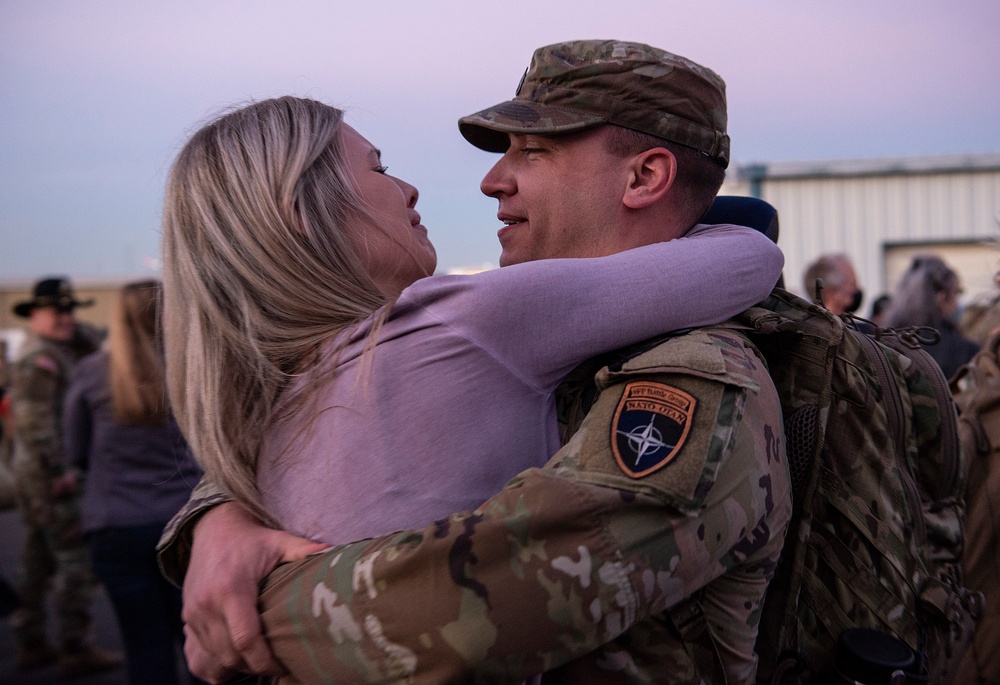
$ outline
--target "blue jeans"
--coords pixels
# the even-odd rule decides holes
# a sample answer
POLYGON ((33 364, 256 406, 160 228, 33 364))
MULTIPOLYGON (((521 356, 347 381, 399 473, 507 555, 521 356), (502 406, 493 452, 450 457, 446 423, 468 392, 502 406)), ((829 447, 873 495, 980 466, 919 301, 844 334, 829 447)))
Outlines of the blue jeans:
MULTIPOLYGON (((107 591, 117 617, 125 648, 129 682, 135 685, 176 685, 181 679, 178 673, 177 647, 183 643, 180 590, 163 578, 157 565, 155 547, 165 523, 139 526, 101 529, 88 534, 94 572, 107 591)), ((192 678, 191 683, 201 682, 192 678)))

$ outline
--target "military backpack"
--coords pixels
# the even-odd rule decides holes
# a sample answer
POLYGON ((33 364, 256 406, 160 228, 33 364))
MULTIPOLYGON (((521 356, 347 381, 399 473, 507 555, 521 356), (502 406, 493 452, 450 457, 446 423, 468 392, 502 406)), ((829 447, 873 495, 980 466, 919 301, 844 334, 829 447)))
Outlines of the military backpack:
POLYGON ((961 569, 965 467, 959 447, 954 406, 946 382, 932 358, 920 347, 916 331, 873 330, 864 334, 852 317, 839 318, 824 308, 777 288, 766 301, 737 318, 735 325, 746 334, 767 361, 782 404, 793 493, 793 516, 779 565, 771 582, 760 622, 758 683, 809 683, 829 676, 836 662, 850 661, 843 669, 848 682, 862 679, 849 673, 860 655, 843 653, 845 630, 855 637, 861 628, 893 636, 908 646, 907 663, 892 683, 951 683, 961 655, 969 641, 978 609, 978 596, 963 587, 961 569))

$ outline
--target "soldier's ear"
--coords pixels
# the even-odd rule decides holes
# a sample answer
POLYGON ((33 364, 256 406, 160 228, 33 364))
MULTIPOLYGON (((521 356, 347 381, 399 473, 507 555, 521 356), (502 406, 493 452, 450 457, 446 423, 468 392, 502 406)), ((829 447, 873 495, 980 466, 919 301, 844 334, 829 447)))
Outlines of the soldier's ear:
POLYGON ((632 157, 627 163, 627 181, 623 196, 623 204, 632 209, 641 209, 657 203, 665 196, 675 181, 677 170, 677 159, 668 149, 660 147, 644 151, 632 157))

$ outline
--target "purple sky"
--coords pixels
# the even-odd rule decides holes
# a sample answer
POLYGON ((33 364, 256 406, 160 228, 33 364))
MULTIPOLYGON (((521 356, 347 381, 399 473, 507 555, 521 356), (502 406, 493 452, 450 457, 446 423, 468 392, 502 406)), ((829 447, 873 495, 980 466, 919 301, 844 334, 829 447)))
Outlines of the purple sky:
POLYGON ((421 188, 419 208, 439 250, 440 269, 496 261, 496 203, 478 194, 478 183, 493 158, 469 146, 457 133, 456 118, 511 96, 535 46, 575 38, 617 38, 645 42, 682 54, 718 71, 728 83, 734 163, 1000 152, 1000 3, 995 0, 842 0, 836 3, 803 1, 637 0, 629 3, 524 1, 370 2, 354 10, 328 0, 211 0, 167 2, 0 0, 0 280, 29 279, 44 273, 65 273, 77 278, 149 275, 146 263, 159 255, 159 223, 164 179, 174 153, 199 123, 232 104, 287 93, 317 98, 348 109, 350 122, 380 148, 391 171, 421 188))

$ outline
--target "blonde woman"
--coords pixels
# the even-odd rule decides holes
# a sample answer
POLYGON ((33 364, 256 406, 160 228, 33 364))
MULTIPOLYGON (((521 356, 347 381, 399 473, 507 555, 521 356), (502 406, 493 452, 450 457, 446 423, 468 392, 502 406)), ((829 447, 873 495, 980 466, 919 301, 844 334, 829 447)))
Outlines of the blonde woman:
MULTIPOLYGON (((164 237, 168 387, 179 423, 210 478, 264 520, 309 538, 335 543, 422 525, 456 511, 474 508, 521 470, 542 465, 559 446, 553 391, 566 373, 593 355, 675 329, 721 321, 763 298, 779 277, 781 252, 763 236, 744 227, 696 227, 683 238, 597 259, 541 259, 473 276, 431 276, 437 259, 416 211, 417 189, 387 174, 378 150, 343 120, 341 111, 315 101, 286 97, 248 105, 205 126, 183 148, 172 169, 165 200, 164 237)), ((530 208, 509 206, 502 234, 528 229, 530 208)), ((559 237, 537 212, 530 221, 535 239, 559 237)), ((585 244, 574 256, 587 257, 585 244)))
POLYGON ((160 575, 154 548, 164 526, 187 499, 201 474, 167 408, 161 344, 157 326, 161 288, 157 281, 140 281, 124 286, 115 305, 106 350, 88 356, 77 365, 66 398, 63 418, 66 456, 88 476, 82 500, 82 522, 92 557, 94 570, 110 596, 125 646, 129 682, 138 685, 179 683, 175 647, 183 642, 180 592, 160 575))

